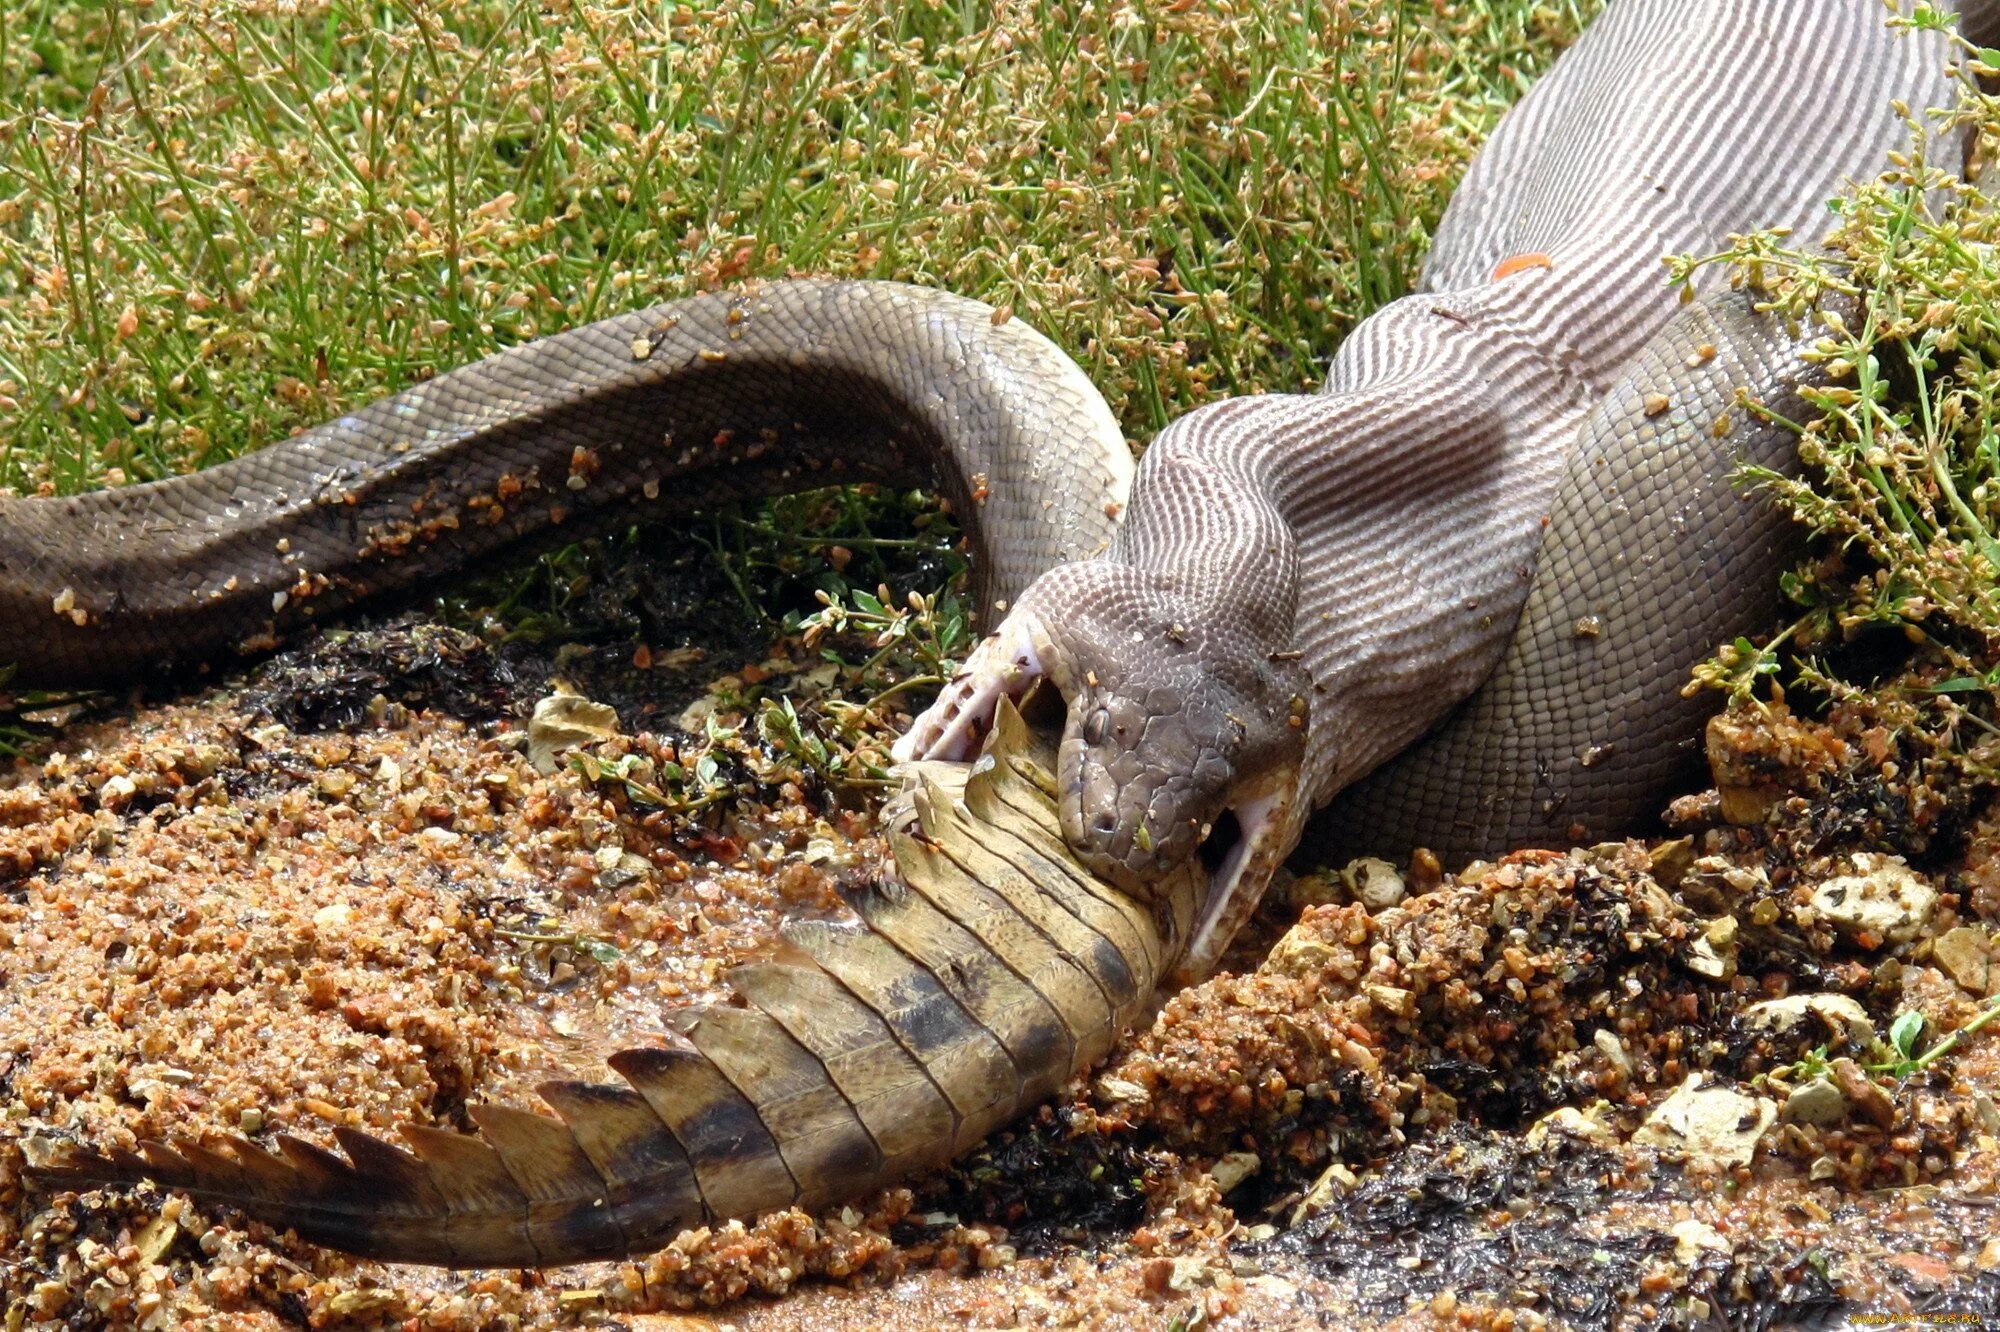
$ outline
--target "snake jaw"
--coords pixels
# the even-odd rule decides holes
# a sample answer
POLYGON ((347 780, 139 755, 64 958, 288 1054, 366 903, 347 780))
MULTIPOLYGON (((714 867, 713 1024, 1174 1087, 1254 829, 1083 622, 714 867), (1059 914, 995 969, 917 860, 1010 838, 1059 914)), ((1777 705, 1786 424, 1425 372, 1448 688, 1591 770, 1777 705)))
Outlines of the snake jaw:
POLYGON ((1250 911, 1293 841, 1303 771, 1308 689, 1296 664, 1191 633, 1180 649, 1166 655, 1121 659, 1117 644, 1079 631, 1082 621, 1066 620, 1056 650, 1044 657, 1069 703, 1069 718, 1059 750, 1057 776, 1064 836, 1080 859, 1099 876, 1142 901, 1154 901, 1160 883, 1202 850, 1230 815, 1243 835, 1227 848, 1203 911, 1206 942, 1195 964, 1206 969, 1250 911))
POLYGON ((1173 979, 1180 984, 1191 984, 1212 972, 1225 949, 1258 905, 1273 876, 1293 846, 1307 810, 1300 803, 1302 769, 1295 765, 1273 772, 1254 794, 1242 794, 1230 809, 1241 834, 1209 877, 1208 888, 1173 979))

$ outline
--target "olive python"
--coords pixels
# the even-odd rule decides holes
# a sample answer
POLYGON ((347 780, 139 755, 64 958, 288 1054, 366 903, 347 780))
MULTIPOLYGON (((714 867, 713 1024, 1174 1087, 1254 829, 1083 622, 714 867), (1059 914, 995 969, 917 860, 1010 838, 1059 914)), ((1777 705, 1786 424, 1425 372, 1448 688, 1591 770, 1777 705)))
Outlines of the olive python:
MULTIPOLYGON (((407 1126, 410 1151, 343 1127, 338 1154, 293 1137, 78 1150, 36 1171, 56 1184, 152 1178, 354 1253, 459 1266, 536 1265, 646 1251, 693 1225, 842 1200, 949 1159, 1104 1055, 1166 977, 1207 971, 1295 847, 1472 855, 1621 830, 1644 818, 1684 760, 1700 714, 1678 691, 1692 661, 1771 614, 1786 525, 1729 485, 1742 462, 1787 465, 1793 438, 1744 399, 1793 417, 1817 332, 1759 311, 1753 294, 1703 276, 1686 299, 1664 281, 1661 256, 1721 249, 1730 235, 1773 225, 1816 236, 1844 180, 1873 175, 1910 137, 1904 113, 1954 101, 1948 35, 1894 27, 1879 0, 1615 0, 1494 132, 1443 218, 1418 291, 1370 316, 1340 346, 1320 393, 1222 400, 1171 423, 1134 469, 1115 421, 1075 366, 1043 337, 971 301, 889 283, 792 281, 657 306, 508 350, 211 471, 73 498, 0 504, 0 653, 30 679, 97 680, 273 642, 368 595, 414 586, 495 550, 731 498, 855 480, 935 483, 966 527, 992 632, 898 747, 911 775, 888 821, 895 869, 854 898, 857 924, 788 923, 770 957, 732 973, 736 996, 611 1061, 624 1085, 560 1082, 541 1089, 555 1117, 487 1104, 468 1108, 477 1135, 407 1126), (1037 680, 1060 692, 1067 722, 1051 753, 1014 710, 1037 680)), ((1967 38, 1989 41, 2000 18, 1984 0, 1961 15, 1967 38)))

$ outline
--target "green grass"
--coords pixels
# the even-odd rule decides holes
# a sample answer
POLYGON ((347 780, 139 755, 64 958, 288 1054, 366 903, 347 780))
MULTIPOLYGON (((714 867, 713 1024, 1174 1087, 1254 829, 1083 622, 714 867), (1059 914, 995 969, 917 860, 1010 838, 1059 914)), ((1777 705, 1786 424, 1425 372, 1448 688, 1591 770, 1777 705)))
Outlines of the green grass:
MULTIPOLYGON (((1310 386, 1346 328, 1408 287, 1455 180, 1499 115, 1597 8, 1597 0, 1154 0, 1150 3, 599 3, 199 0, 183 5, 36 1, 0 9, 0 487, 63 492, 168 474, 224 459, 494 349, 618 310, 749 276, 815 272, 927 282, 1013 308, 1080 358, 1137 442, 1207 396, 1310 386)), ((1829 352, 1856 366, 1805 443, 1816 470, 1781 496, 1852 558, 1793 576, 1804 614, 1782 645, 1812 654, 1882 629, 1922 641, 1933 665, 1918 695, 1937 719, 1982 736, 2000 713, 2000 614, 1991 587, 2000 556, 2000 293, 1987 222, 1930 219, 1888 185, 1856 200, 1851 238, 1872 315, 1829 352)), ((849 540, 859 587, 887 575, 875 509, 820 497, 689 532, 724 558, 751 613, 771 621, 764 584, 825 575, 827 543, 849 540)), ((1706 675, 1741 692, 1780 665, 1777 646, 1728 647, 1706 675)), ((1838 666, 1791 674, 1838 689, 1838 666)), ((2000 122, 1990 98, 1967 113, 2000 122)))
POLYGON ((1080 358, 1137 440, 1207 396, 1310 385, 1346 327, 1408 286, 1451 185, 1498 115, 1596 6, 1596 0, 1336 0, 1295 5, 1209 0, 1138 3, 602 3, 195 0, 183 5, 33 1, 0 9, 0 484, 61 492, 169 474, 229 457, 491 350, 616 311, 746 276, 814 272, 920 281, 1010 306, 1080 358))

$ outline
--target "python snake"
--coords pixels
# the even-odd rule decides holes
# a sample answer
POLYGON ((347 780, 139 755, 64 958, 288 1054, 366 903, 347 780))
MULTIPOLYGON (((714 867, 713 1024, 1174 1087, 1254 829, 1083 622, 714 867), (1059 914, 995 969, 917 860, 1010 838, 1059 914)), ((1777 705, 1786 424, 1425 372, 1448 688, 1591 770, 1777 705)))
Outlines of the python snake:
MULTIPOLYGON (((898 871, 855 901, 862 926, 788 925, 787 950, 732 977, 744 1005, 710 1008, 661 1044, 613 1060, 627 1087, 561 1082, 543 1091, 560 1118, 475 1106, 479 1136, 406 1129, 415 1153, 340 1129, 346 1159, 298 1140, 78 1153, 40 1173, 71 1182, 155 1177, 356 1253, 464 1266, 556 1262, 657 1248, 684 1226, 848 1197, 948 1158, 1100 1057, 1168 973, 1207 969, 1297 844, 1376 852, 1425 845, 1456 857, 1626 828, 1645 815, 1684 759, 1699 716, 1677 686, 1712 644, 1770 615, 1785 524, 1728 484, 1741 461, 1785 465, 1792 436, 1739 404, 1739 391, 1791 417, 1815 332, 1758 312, 1752 296, 1706 276, 1684 306, 1659 262, 1770 225, 1813 236, 1844 179, 1871 175, 1909 138, 1903 112, 1953 101, 1944 34, 1891 29, 1879 0, 1616 0, 1495 131, 1442 220, 1419 291, 1364 320, 1340 347, 1321 393, 1223 400, 1170 424, 1133 472, 1116 424, 1078 370, 1045 339, 966 300, 889 284, 791 281, 624 315, 503 353, 210 472, 92 495, 0 505, 0 653, 31 678, 104 678, 275 638, 370 593, 425 581, 491 549, 717 499, 849 480, 936 481, 966 525, 996 629, 900 746, 915 772, 892 839, 898 871), (1060 749, 1038 758, 1011 704, 1043 678, 1068 704, 1060 749)), ((1961 15, 1968 38, 1991 39, 1998 4, 1961 15)))

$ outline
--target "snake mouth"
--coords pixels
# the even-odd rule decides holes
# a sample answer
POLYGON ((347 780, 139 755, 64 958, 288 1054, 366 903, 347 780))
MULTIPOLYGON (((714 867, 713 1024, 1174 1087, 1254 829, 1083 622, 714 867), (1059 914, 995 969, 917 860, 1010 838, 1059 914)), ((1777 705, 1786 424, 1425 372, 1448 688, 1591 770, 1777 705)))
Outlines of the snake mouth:
POLYGON ((1291 845, 1289 833, 1296 807, 1301 773, 1293 767, 1270 774, 1251 791, 1240 794, 1213 826, 1200 851, 1208 873, 1208 888, 1174 978, 1183 985, 1201 979, 1214 970, 1225 949, 1256 908, 1291 845))

